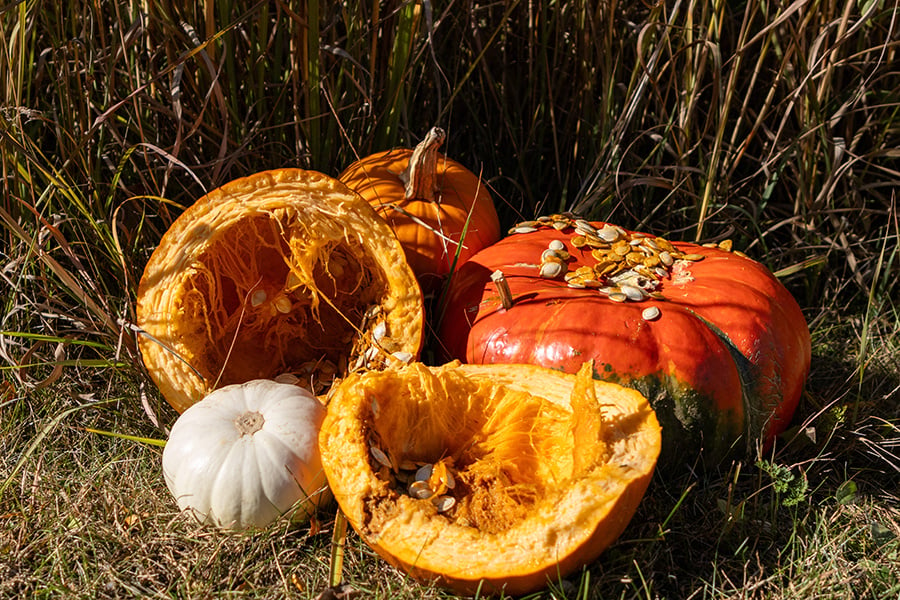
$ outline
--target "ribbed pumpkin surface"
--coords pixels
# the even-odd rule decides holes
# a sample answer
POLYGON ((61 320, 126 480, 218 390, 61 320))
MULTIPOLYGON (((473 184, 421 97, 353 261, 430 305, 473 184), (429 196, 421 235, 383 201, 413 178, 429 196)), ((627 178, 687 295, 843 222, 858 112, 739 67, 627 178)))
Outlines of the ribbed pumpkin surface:
MULTIPOLYGON (((437 152, 436 148, 444 138, 441 131, 439 141, 427 150, 431 155, 429 161, 411 174, 415 179, 407 192, 407 173, 415 150, 402 148, 376 153, 351 164, 338 178, 368 201, 390 225, 403 245, 409 262, 426 292, 438 290, 454 262, 461 264, 478 251, 500 239, 499 220, 485 182, 461 164, 437 152)), ((429 136, 422 144, 429 144, 429 136)))
MULTIPOLYGON (((477 254, 453 276, 439 337, 450 357, 473 363, 535 364, 573 373, 587 360, 594 360, 597 377, 633 387, 649 398, 664 428, 664 462, 694 462, 699 453, 710 464, 731 454, 751 452, 760 443, 768 444, 786 427, 798 403, 810 364, 810 335, 801 310, 785 287, 760 263, 725 250, 680 242, 665 242, 675 256, 687 255, 695 260, 675 260, 665 269, 660 262, 650 270, 642 270, 648 282, 657 268, 665 275, 652 283, 653 293, 638 301, 616 301, 610 291, 620 289, 602 278, 574 288, 565 276, 611 262, 610 252, 589 246, 571 226, 560 230, 540 224, 537 231, 514 234, 477 254), (563 244, 569 254, 561 271, 542 274, 542 255, 554 241, 563 244), (491 273, 502 271, 514 301, 510 309, 504 309, 491 273)), ((642 240, 655 237, 637 233, 630 241, 631 251, 649 258, 655 251, 641 252, 642 240)), ((598 232, 607 224, 593 223, 598 232)))

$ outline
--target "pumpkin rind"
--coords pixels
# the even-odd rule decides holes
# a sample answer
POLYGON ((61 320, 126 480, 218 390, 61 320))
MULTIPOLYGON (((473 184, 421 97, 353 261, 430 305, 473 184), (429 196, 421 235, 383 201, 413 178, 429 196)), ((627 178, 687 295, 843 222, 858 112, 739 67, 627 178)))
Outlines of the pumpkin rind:
POLYGON ((319 375, 327 364, 331 375, 353 366, 358 357, 373 346, 372 328, 382 322, 380 358, 396 352, 417 356, 422 342, 424 310, 421 292, 395 235, 367 203, 337 180, 313 171, 280 168, 235 180, 200 198, 171 225, 147 264, 137 292, 137 323, 144 333, 139 340, 144 363, 165 398, 179 413, 217 387, 294 372, 304 381, 319 375), (379 314, 360 331, 366 312, 375 306, 379 314))
POLYGON ((460 592, 523 594, 539 589, 595 559, 626 528, 649 483, 660 448, 660 427, 648 403, 637 391, 591 379, 590 365, 578 377, 530 365, 461 365, 457 361, 441 367, 426 367, 417 363, 398 369, 351 375, 333 390, 320 435, 320 448, 329 485, 347 519, 366 542, 387 561, 420 580, 434 581, 460 592), (449 461, 455 468, 454 508, 443 514, 428 500, 416 499, 398 490, 387 469, 373 459, 373 444, 395 463, 449 461))
POLYGON ((353 163, 338 176, 340 180, 363 197, 390 225, 403 245, 408 260, 425 291, 435 291, 450 271, 461 239, 463 244, 456 264, 461 264, 478 251, 500 239, 499 219, 485 182, 461 164, 435 151, 434 172, 430 176, 436 189, 432 198, 420 193, 407 198, 404 176, 414 151, 404 148, 375 153, 353 163))
POLYGON ((786 427, 797 405, 810 363, 810 339, 806 322, 795 300, 767 269, 753 260, 716 248, 673 241, 675 248, 703 259, 678 265, 679 271, 660 281, 661 297, 637 302, 614 302, 596 290, 569 287, 562 277, 551 279, 539 276, 540 256, 551 240, 563 240, 571 254, 568 270, 595 263, 588 248, 573 248, 572 231, 544 228, 531 233, 513 235, 477 254, 453 276, 440 337, 449 357, 473 363, 532 363, 573 373, 586 360, 595 360, 596 376, 636 388, 651 400, 664 429, 663 463, 693 459, 701 449, 704 460, 710 464, 737 452, 748 452, 760 441, 767 444, 786 427), (504 310, 489 274, 502 270, 514 299, 513 307, 504 310), (651 306, 659 309, 659 317, 647 321, 643 311, 651 306))
POLYGON ((318 450, 317 437, 325 411, 318 399, 302 388, 267 380, 255 380, 218 389, 186 410, 175 422, 163 452, 163 472, 166 483, 181 509, 189 511, 201 522, 229 529, 262 528, 293 507, 295 520, 304 520, 320 505, 330 500, 318 450), (248 429, 242 423, 253 422, 248 429))

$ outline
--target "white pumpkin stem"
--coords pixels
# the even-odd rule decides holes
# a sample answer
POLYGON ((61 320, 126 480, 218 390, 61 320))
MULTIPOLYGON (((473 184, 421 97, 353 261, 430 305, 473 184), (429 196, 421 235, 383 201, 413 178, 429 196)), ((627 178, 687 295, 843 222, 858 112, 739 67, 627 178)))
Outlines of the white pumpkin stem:
POLYGON ((261 429, 262 429, 265 420, 262 414, 253 410, 252 412, 246 412, 242 414, 234 420, 235 427, 236 427, 242 436, 247 435, 252 435, 261 429))
POLYGON ((490 277, 496 287, 501 300, 501 303, 504 309, 508 310, 512 308, 513 304, 513 298, 507 281, 504 274, 499 270, 495 270, 490 277))
POLYGON ((437 171, 438 149, 442 144, 446 137, 444 130, 438 127, 433 127, 426 135, 424 139, 415 147, 407 167, 400 175, 401 180, 405 183, 405 196, 407 200, 415 198, 429 201, 433 201, 436 193, 438 191, 436 177, 437 171))

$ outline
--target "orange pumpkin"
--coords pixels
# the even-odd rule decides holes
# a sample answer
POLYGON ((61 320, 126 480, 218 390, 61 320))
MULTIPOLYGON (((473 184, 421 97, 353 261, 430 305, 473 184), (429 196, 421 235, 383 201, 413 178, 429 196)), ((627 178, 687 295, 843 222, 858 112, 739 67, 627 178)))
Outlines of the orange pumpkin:
POLYGON ((166 400, 180 413, 213 390, 226 385, 291 374, 318 393, 331 383, 332 378, 354 368, 414 359, 422 344, 424 311, 422 295, 397 239, 371 207, 337 180, 317 172, 294 169, 282 169, 258 173, 226 184, 192 204, 168 229, 147 264, 137 292, 137 322, 144 333, 139 340, 144 363, 166 400))
POLYGON ((462 593, 503 593, 517 595, 537 590, 592 561, 622 533, 643 497, 660 452, 660 427, 647 400, 638 392, 615 384, 592 380, 592 365, 587 362, 577 376, 529 365, 465 365, 455 362, 431 369, 417 362, 401 368, 350 375, 333 389, 319 438, 323 467, 331 489, 348 521, 365 541, 387 561, 421 581, 433 581, 462 593))
POLYGON ((499 240, 501 234, 498 217, 492 200, 483 180, 460 164, 437 151, 445 139, 444 130, 433 127, 415 149, 396 149, 377 153, 354 162, 338 178, 349 187, 361 195, 391 226, 404 248, 407 259, 425 292, 437 290, 455 263, 461 264, 479 250, 499 240))
POLYGON ((787 289, 762 265, 725 247, 705 247, 625 230, 609 223, 590 223, 568 216, 556 215, 514 226, 512 235, 474 256, 453 277, 439 337, 450 358, 479 363, 529 363, 573 373, 587 360, 594 360, 598 377, 633 387, 650 399, 664 428, 664 463, 690 463, 699 452, 710 465, 769 444, 789 423, 799 401, 810 366, 810 334, 803 313, 787 289), (501 272, 507 285, 508 306, 491 274, 501 272))

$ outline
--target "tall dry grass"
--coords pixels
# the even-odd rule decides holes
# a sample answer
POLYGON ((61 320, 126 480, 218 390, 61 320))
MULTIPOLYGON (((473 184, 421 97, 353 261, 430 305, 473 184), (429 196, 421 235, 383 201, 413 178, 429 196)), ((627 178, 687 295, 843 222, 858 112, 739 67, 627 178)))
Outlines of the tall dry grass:
MULTIPOLYGON (((0 378, 0 596, 99 597, 312 596, 327 579, 328 516, 322 533, 284 528, 245 537, 220 537, 179 520, 159 479, 157 447, 87 432, 86 428, 159 439, 174 418, 143 374, 132 331, 134 292, 144 264, 168 224, 199 195, 233 178, 267 168, 298 166, 335 174, 361 154, 416 142, 433 124, 448 130, 447 152, 485 178, 505 223, 566 209, 675 237, 705 240, 725 238, 775 271, 800 301, 814 334, 814 367, 791 440, 759 466, 751 458, 720 474, 656 482, 624 540, 588 570, 543 597, 884 597, 898 594, 900 423, 897 191, 900 187, 900 4, 884 0, 601 2, 449 1, 335 3, 75 0, 68 2, 21 1, 0 6, 0 378)), ((408 583, 357 543, 348 555, 347 578, 374 597, 444 597, 444 593, 408 583)))

